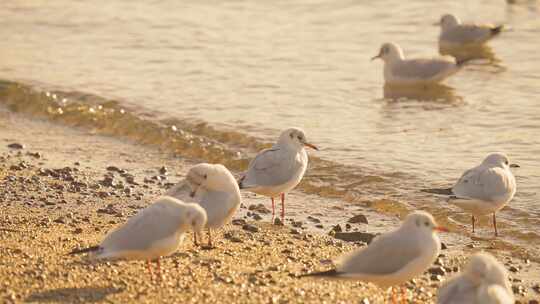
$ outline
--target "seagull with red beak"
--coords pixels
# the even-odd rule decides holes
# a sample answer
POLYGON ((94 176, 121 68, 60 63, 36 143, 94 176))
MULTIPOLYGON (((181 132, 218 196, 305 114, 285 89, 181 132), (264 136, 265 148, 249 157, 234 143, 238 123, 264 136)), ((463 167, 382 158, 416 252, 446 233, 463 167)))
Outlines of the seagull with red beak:
POLYGON ((274 220, 275 212, 275 205, 274 198, 280 195, 282 204, 281 215, 282 222, 284 222, 285 210, 285 194, 293 189, 299 184, 303 177, 307 168, 308 160, 308 156, 305 147, 307 147, 318 150, 316 146, 308 142, 302 129, 296 128, 291 128, 282 132, 277 142, 271 148, 260 151, 249 165, 248 169, 238 182, 240 189, 244 189, 262 195, 270 197, 272 202, 272 221, 274 220))

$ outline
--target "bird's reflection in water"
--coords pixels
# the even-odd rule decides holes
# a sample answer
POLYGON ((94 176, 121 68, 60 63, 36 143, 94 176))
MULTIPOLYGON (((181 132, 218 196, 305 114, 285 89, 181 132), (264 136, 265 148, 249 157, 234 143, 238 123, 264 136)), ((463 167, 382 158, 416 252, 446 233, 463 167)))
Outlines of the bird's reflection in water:
MULTIPOLYGON (((492 72, 502 72, 507 69, 502 65, 502 61, 498 58, 492 48, 488 45, 476 45, 472 44, 468 45, 456 47, 457 46, 450 47, 442 45, 439 48, 439 54, 444 55, 451 56, 455 58, 457 62, 468 61, 474 61, 474 65, 484 65, 491 66, 497 69, 492 72)), ((473 63, 467 63, 467 65, 471 65, 473 63)))
POLYGON ((412 101, 427 101, 440 103, 448 105, 458 105, 463 102, 463 98, 455 94, 455 89, 449 86, 441 84, 436 84, 417 86, 395 86, 386 84, 383 88, 384 96, 386 100, 395 102, 412 101))

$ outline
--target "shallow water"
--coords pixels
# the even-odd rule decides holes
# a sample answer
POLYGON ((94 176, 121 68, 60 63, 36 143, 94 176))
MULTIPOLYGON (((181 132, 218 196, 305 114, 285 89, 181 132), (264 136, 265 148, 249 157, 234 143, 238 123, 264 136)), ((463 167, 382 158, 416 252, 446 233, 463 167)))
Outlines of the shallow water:
MULTIPOLYGON (((213 1, 72 1, 59 0, 39 3, 29 1, 0 4, 0 79, 35 85, 64 92, 68 103, 74 100, 85 103, 84 95, 72 92, 87 92, 120 102, 113 107, 136 109, 143 125, 145 121, 175 122, 181 129, 199 136, 201 141, 225 143, 223 158, 232 166, 245 167, 246 158, 234 152, 253 152, 250 135, 260 143, 272 142, 284 126, 302 126, 310 140, 322 147, 322 151, 310 154, 331 162, 317 161, 309 177, 314 181, 303 189, 325 195, 351 195, 362 200, 388 196, 418 206, 437 208, 439 201, 417 194, 417 190, 428 185, 449 185, 466 169, 480 162, 487 152, 505 151, 521 168, 515 171, 518 181, 518 193, 510 205, 500 216, 508 234, 522 240, 539 239, 540 223, 540 169, 540 113, 538 104, 540 73, 540 7, 534 2, 519 6, 509 6, 503 1, 376 1, 213 1), (438 28, 431 26, 445 12, 453 12, 463 19, 508 24, 512 28, 490 43, 493 60, 474 62, 441 86, 427 90, 393 90, 382 87, 382 63, 368 60, 376 54, 381 43, 391 41, 401 44, 407 56, 436 56, 438 28), (202 127, 196 122, 207 122, 212 128, 202 127), (333 184, 340 185, 340 192, 330 189, 333 184)), ((453 220, 466 224, 469 218, 446 207, 440 212, 450 214, 453 220)), ((149 132, 145 142, 164 144, 151 138, 156 132, 149 132)), ((200 148, 190 155, 207 157, 200 148)), ((194 142, 178 140, 183 148, 194 142)), ((63 110, 63 115, 75 112, 63 110)), ((81 119, 75 115, 69 121, 81 119)))

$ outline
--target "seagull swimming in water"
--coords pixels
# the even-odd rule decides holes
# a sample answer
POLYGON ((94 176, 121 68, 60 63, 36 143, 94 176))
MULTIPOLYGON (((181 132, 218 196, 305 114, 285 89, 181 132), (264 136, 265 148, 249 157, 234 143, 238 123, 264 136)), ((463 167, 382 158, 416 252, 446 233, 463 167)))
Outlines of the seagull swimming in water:
POLYGON ((383 72, 385 83, 391 85, 427 85, 439 83, 460 70, 466 61, 456 62, 455 58, 447 57, 412 59, 405 58, 403 51, 399 45, 392 43, 384 43, 379 50, 379 54, 373 57, 372 60, 379 59, 383 60, 384 64, 384 72, 383 72))
POLYGON ((503 25, 496 26, 492 24, 465 24, 461 22, 459 18, 451 14, 444 14, 436 25, 440 25, 441 29, 439 37, 439 47, 445 48, 460 47, 475 45, 479 46, 484 44, 501 33, 504 27, 503 25))

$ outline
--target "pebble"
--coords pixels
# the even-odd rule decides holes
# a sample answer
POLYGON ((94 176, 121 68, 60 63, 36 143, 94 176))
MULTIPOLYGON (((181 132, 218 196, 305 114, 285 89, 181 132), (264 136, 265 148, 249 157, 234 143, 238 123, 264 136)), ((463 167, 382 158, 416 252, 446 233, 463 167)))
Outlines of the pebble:
POLYGON ((308 216, 307 219, 308 220, 314 223, 321 223, 320 219, 310 216, 308 216))
POLYGON ((254 233, 259 231, 259 228, 253 225, 249 224, 244 224, 242 227, 242 229, 247 231, 252 232, 254 233))
POLYGON ((22 144, 18 143, 10 143, 12 144, 8 144, 7 147, 13 149, 23 149, 26 147, 22 144))
POLYGON ((355 242, 360 241, 369 244, 376 235, 371 233, 361 232, 336 232, 334 236, 336 238, 344 241, 351 242, 355 242))
POLYGON ((332 231, 336 232, 337 233, 341 232, 343 231, 340 225, 338 224, 336 224, 336 225, 332 227, 332 231))
POLYGON ((274 221, 274 225, 281 226, 283 226, 284 225, 280 218, 276 218, 274 221))
POLYGON ((159 173, 162 175, 167 175, 168 173, 168 169, 164 166, 163 166, 159 169, 159 173))
POLYGON ((267 208, 266 208, 264 204, 260 203, 261 204, 253 204, 249 205, 248 210, 253 211, 264 214, 269 214, 271 211, 267 208))
POLYGON ((366 216, 362 214, 359 214, 354 216, 348 220, 348 223, 361 223, 368 224, 368 220, 366 216))
POLYGON ((515 266, 510 266, 509 269, 510 272, 516 273, 520 270, 515 266))
POLYGON ((243 243, 243 240, 237 235, 238 234, 231 231, 227 231, 229 232, 224 233, 224 238, 228 239, 232 242, 239 243, 243 243))
POLYGON ((231 223, 234 225, 241 226, 245 225, 247 222, 243 219, 233 219, 231 223))
POLYGON ((427 271, 431 274, 438 275, 444 275, 446 274, 446 270, 442 267, 440 266, 438 267, 432 267, 427 271))
POLYGON ((27 155, 33 157, 37 159, 40 159, 42 157, 41 153, 37 152, 33 153, 32 152, 28 152, 27 155))

